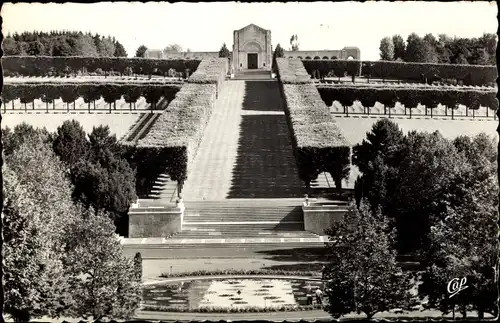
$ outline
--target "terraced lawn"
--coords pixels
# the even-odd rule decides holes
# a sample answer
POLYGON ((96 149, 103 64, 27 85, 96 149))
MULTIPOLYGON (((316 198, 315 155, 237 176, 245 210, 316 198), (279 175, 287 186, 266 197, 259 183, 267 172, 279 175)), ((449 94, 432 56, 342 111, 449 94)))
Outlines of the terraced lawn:
POLYGON ((64 121, 73 119, 79 122, 87 133, 90 133, 95 126, 104 125, 108 125, 112 134, 113 132, 119 140, 133 125, 137 121, 140 116, 139 114, 4 114, 2 117, 2 128, 8 127, 12 129, 16 125, 25 122, 37 128, 41 128, 45 127, 49 131, 55 132, 64 121))

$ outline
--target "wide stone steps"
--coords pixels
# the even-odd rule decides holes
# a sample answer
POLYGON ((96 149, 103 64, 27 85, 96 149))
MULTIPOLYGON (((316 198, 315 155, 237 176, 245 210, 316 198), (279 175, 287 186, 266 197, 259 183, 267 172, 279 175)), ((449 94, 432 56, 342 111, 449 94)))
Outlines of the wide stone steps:
POLYGON ((157 244, 130 244, 124 245, 124 249, 130 248, 134 249, 138 247, 142 249, 179 249, 183 250, 186 249, 190 250, 204 248, 231 249, 244 249, 246 248, 271 250, 280 249, 310 248, 324 248, 325 244, 317 239, 313 241, 298 241, 300 238, 292 239, 294 238, 285 238, 283 243, 280 238, 276 238, 280 241, 266 242, 258 242, 263 239, 243 239, 248 242, 242 243, 229 243, 225 242, 213 243, 199 243, 183 242, 179 241, 179 243, 157 244))

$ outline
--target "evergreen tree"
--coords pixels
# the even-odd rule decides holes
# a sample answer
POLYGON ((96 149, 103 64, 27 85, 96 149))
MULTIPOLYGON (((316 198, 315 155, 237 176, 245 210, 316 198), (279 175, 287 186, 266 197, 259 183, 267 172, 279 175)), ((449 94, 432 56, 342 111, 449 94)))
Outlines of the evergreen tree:
POLYGON ((224 43, 219 51, 219 57, 222 58, 230 58, 230 54, 231 56, 229 49, 227 48, 225 43, 224 43))
POLYGON ((145 54, 148 49, 146 46, 142 45, 136 50, 135 57, 145 57, 145 54))

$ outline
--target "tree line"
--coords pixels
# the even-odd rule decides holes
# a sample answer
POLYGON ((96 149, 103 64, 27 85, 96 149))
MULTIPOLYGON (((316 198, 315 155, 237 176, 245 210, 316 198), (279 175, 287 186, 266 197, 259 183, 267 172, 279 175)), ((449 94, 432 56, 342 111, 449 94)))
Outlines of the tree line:
POLYGON ((444 34, 440 34, 437 39, 433 34, 427 34, 422 38, 414 32, 407 37, 406 41, 399 35, 395 35, 391 37, 384 37, 380 43, 380 59, 388 61, 419 62, 433 63, 454 64, 489 65, 496 65, 496 52, 497 40, 495 34, 487 33, 480 37, 474 38, 469 38, 451 37, 444 34))
POLYGON ((107 127, 95 127, 88 137, 76 121, 67 121, 52 134, 45 129, 36 129, 26 124, 17 125, 13 130, 7 128, 2 130, 5 164, 3 172, 4 176, 3 238, 5 310, 15 322, 27 322, 32 318, 47 316, 53 318, 64 316, 87 318, 91 315, 95 321, 105 317, 130 318, 139 304, 141 297, 141 280, 142 270, 139 256, 134 260, 124 256, 115 225, 135 197, 134 172, 120 156, 120 150, 115 137, 111 136, 107 127))
POLYGON ((328 281, 326 295, 331 299, 327 310, 336 318, 351 312, 364 313, 370 318, 377 313, 397 308, 413 312, 419 303, 426 309, 437 309, 445 314, 459 312, 465 318, 470 311, 476 311, 481 319, 487 313, 498 316, 496 276, 498 271, 497 211, 498 207, 497 155, 495 141, 483 133, 472 137, 460 136, 452 140, 446 139, 437 131, 433 133, 411 131, 406 134, 393 122, 388 119, 383 119, 375 123, 363 142, 353 147, 353 164, 357 166, 362 174, 355 183, 356 203, 352 204, 343 221, 331 227, 326 233, 332 238, 329 247, 332 262, 324 269, 323 278, 328 281), (422 272, 408 272, 397 266, 396 254, 403 255, 409 254, 421 259, 422 272), (452 297, 447 290, 448 281, 457 277, 467 279, 467 289, 452 297), (409 292, 419 284, 418 295, 409 292))
POLYGON ((5 56, 77 56, 100 57, 127 57, 127 53, 123 45, 113 37, 109 36, 105 37, 96 33, 96 34, 87 33, 72 31, 52 31, 48 32, 36 31, 28 32, 9 34, 4 38, 2 46, 5 56))

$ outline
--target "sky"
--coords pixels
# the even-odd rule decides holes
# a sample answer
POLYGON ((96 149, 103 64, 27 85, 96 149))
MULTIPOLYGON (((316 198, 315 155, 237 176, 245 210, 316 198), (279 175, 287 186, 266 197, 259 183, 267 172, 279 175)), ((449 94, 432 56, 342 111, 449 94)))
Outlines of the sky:
POLYGON ((151 49, 162 49, 171 44, 176 43, 193 51, 218 51, 224 42, 230 50, 233 42, 233 31, 252 23, 271 31, 273 49, 279 42, 286 51, 289 47, 289 41, 292 34, 297 34, 301 50, 336 50, 352 46, 360 48, 362 60, 379 60, 379 44, 383 37, 399 34, 405 39, 413 31, 422 36, 430 32, 436 36, 441 33, 461 37, 480 37, 484 32, 497 33, 497 6, 495 2, 480 1, 460 2, 362 2, 262 3, 212 2, 206 3, 111 2, 88 4, 69 3, 59 4, 20 3, 16 4, 5 3, 1 10, 4 34, 16 32, 31 31, 69 30, 96 33, 113 36, 124 46, 129 56, 133 56, 140 45, 145 45, 151 49))

